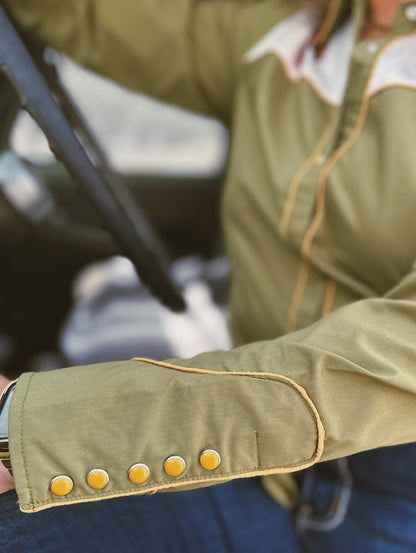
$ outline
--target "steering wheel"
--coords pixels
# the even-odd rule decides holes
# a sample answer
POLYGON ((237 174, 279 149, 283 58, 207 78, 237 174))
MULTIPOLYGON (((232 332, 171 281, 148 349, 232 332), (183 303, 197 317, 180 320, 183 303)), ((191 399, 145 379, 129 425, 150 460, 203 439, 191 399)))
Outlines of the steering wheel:
MULTIPOLYGON (((165 249, 137 203, 118 174, 109 166, 103 151, 69 94, 61 83, 55 66, 44 61, 43 46, 36 43, 30 45, 31 55, 24 40, 15 28, 4 10, 0 5, 0 71, 8 80, 15 92, 11 93, 11 87, 6 87, 7 97, 3 103, 3 112, 11 113, 16 107, 16 92, 24 109, 30 113, 44 133, 57 159, 61 161, 96 211, 103 225, 111 235, 123 254, 132 261, 141 280, 160 301, 175 312, 185 310, 185 302, 177 285, 170 274, 170 261, 165 249)), ((4 114, 0 108, 0 116, 4 114)))

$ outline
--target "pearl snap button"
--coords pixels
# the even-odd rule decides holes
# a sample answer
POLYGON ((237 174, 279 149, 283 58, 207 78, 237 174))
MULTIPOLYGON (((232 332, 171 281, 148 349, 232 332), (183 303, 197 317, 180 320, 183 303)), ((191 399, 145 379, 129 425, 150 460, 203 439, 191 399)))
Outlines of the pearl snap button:
POLYGON ((200 458, 200 463, 203 468, 207 470, 215 470, 219 466, 221 462, 221 458, 219 453, 212 449, 207 449, 201 453, 200 458))
POLYGON ((365 45, 365 49, 366 53, 371 54, 373 54, 377 52, 379 48, 379 46, 374 42, 369 42, 365 45))
POLYGON ((180 476, 184 471, 186 467, 185 461, 182 457, 178 456, 169 456, 164 463, 164 469, 167 474, 171 476, 180 476))
POLYGON ((50 484, 50 488, 53 494, 59 496, 64 496, 70 493, 73 488, 73 480, 69 476, 65 475, 60 475, 52 479, 50 484))
POLYGON ((416 21, 416 4, 410 4, 406 7, 405 12, 405 16, 408 20, 413 22, 416 21))
POLYGON ((88 473, 87 477, 87 481, 90 487, 97 489, 103 489, 108 484, 109 480, 109 475, 105 470, 101 469, 93 469, 88 473))
POLYGON ((326 157, 324 154, 321 153, 316 155, 312 158, 312 162, 314 166, 321 166, 325 163, 327 158, 326 157))
POLYGON ((129 480, 136 484, 141 484, 145 482, 149 479, 150 475, 150 469, 146 464, 142 463, 138 463, 131 466, 128 472, 129 480))

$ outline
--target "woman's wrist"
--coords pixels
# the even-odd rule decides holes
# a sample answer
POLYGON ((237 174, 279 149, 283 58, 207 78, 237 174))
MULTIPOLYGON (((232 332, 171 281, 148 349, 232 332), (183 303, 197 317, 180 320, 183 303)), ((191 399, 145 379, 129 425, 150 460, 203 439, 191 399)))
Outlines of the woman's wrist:
POLYGON ((1 394, 5 387, 9 384, 10 381, 11 380, 6 377, 0 374, 0 394, 1 394))

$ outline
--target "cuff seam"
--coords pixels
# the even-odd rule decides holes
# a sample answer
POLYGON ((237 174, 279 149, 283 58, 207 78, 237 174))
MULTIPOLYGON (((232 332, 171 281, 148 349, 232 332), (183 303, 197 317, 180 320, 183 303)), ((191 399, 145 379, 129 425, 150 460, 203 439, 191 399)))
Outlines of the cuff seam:
POLYGON ((29 494, 30 505, 34 505, 33 501, 33 497, 32 490, 29 480, 29 475, 27 465, 26 457, 24 449, 23 430, 24 409, 27 397, 28 397, 31 381, 35 373, 32 373, 28 381, 24 397, 21 405, 20 414, 20 448, 23 464, 26 483, 29 494))
POLYGON ((257 429, 255 432, 256 449, 257 459, 257 466, 259 470, 261 466, 260 448, 259 445, 259 433, 257 429))

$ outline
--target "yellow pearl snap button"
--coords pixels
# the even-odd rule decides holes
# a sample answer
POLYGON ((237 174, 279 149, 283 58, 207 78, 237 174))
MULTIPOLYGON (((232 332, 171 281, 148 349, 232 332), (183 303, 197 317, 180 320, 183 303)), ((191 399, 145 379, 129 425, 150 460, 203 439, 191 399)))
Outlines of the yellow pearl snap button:
POLYGON ((185 461, 182 457, 178 456, 171 456, 167 458, 164 464, 164 469, 167 474, 171 476, 180 476, 184 471, 186 467, 185 461))
POLYGON ((150 471, 149 467, 145 464, 141 463, 138 463, 131 466, 128 472, 129 479, 134 483, 141 484, 145 482, 149 479, 150 475, 150 471))
POLYGON ((57 476, 51 480, 50 487, 52 493, 58 496, 64 496, 70 493, 73 488, 73 480, 69 476, 63 475, 59 475, 61 476, 57 476))
POLYGON ((221 458, 220 454, 216 451, 212 449, 207 449, 201 453, 200 458, 200 463, 203 468, 207 470, 215 470, 219 466, 221 462, 221 458))
POLYGON ((101 469, 93 469, 88 473, 87 477, 87 481, 90 487, 97 489, 102 489, 108 484, 109 480, 109 475, 105 470, 101 469))

